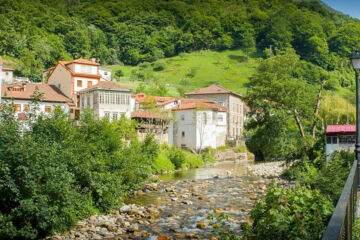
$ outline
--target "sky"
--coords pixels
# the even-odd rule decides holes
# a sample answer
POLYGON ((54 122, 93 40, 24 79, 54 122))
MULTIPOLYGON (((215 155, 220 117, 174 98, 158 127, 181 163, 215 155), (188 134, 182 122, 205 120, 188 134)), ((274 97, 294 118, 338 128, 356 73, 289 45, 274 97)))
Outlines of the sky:
POLYGON ((351 16, 352 17, 360 19, 360 1, 358 0, 321 0, 325 3, 334 9, 341 12, 351 16))

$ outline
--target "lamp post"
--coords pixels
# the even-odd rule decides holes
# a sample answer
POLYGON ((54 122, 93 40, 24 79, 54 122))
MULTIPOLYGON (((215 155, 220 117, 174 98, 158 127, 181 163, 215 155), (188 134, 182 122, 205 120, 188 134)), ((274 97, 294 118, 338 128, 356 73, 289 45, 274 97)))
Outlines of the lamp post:
MULTIPOLYGON (((357 50, 354 55, 350 58, 353 68, 355 72, 356 82, 356 139, 355 152, 357 163, 358 170, 360 170, 360 120, 359 103, 360 105, 359 98, 359 80, 360 60, 360 54, 358 50, 357 50)), ((360 173, 358 176, 358 186, 360 189, 360 173)))

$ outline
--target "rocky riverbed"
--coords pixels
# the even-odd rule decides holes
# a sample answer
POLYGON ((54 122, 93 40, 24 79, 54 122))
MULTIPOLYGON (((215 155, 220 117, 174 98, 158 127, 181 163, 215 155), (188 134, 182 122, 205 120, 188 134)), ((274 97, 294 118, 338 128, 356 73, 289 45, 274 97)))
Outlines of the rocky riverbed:
POLYGON ((278 162, 273 162, 259 163, 251 165, 248 165, 247 168, 251 173, 257 176, 270 177, 277 177, 281 175, 281 174, 290 166, 286 164, 286 161, 276 161, 278 162))
MULTIPOLYGON (((79 223, 77 227, 68 233, 60 235, 56 235, 51 239, 150 239, 214 239, 212 228, 213 222, 207 218, 211 213, 218 214, 225 211, 231 218, 230 226, 236 233, 241 234, 239 223, 249 220, 248 213, 258 197, 263 196, 268 184, 273 180, 251 175, 245 164, 237 165, 227 163, 219 165, 214 168, 196 170, 187 175, 180 177, 163 177, 157 182, 148 184, 134 196, 126 200, 126 205, 115 211, 111 214, 99 216, 93 216, 79 223)), ((275 180, 280 184, 287 185, 286 181, 279 179, 275 180)))

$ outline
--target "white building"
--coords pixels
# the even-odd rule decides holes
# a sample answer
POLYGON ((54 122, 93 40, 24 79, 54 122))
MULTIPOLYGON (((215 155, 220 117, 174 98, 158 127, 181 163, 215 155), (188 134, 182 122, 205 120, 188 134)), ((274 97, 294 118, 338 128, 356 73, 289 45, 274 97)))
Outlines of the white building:
POLYGON ((110 119, 120 119, 121 116, 125 116, 127 118, 131 118, 131 113, 135 108, 135 99, 131 97, 133 91, 129 88, 120 85, 113 82, 106 81, 104 82, 100 82, 97 84, 88 88, 79 91, 80 100, 80 104, 81 110, 87 107, 94 110, 95 114, 96 114, 101 118, 106 117, 110 119))
POLYGON ((109 69, 104 68, 100 67, 99 68, 99 73, 101 76, 101 81, 111 81, 111 79, 112 71, 109 69))
POLYGON ((42 96, 38 106, 39 107, 38 111, 44 113, 51 113, 57 107, 61 108, 65 113, 68 113, 71 106, 73 106, 73 102, 68 98, 61 93, 55 86, 46 85, 46 84, 27 83, 19 84, 8 85, 4 83, 1 87, 1 97, 2 103, 6 103, 12 104, 16 113, 20 116, 24 116, 24 113, 29 112, 34 105, 32 104, 34 92, 38 91, 42 96))
POLYGON ((349 151, 353 152, 355 150, 356 132, 356 125, 328 125, 326 131, 326 142, 325 149, 326 157, 327 161, 328 161, 333 153, 337 151, 349 151))
POLYGON ((13 74, 14 70, 9 68, 4 67, 3 65, 3 61, 0 55, 0 79, 1 83, 11 83, 13 80, 13 74))
POLYGON ((178 147, 184 147, 199 150, 209 147, 215 148, 220 146, 224 146, 225 144, 227 129, 227 108, 213 103, 209 103, 205 101, 197 101, 199 100, 192 101, 189 99, 183 99, 184 101, 179 105, 173 108, 174 118, 170 125, 169 134, 169 146, 174 145, 178 147))

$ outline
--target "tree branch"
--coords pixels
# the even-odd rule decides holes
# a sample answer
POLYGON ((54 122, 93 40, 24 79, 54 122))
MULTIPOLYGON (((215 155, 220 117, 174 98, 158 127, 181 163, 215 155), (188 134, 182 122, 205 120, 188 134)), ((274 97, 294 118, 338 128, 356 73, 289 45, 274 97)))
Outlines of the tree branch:
POLYGON ((322 83, 318 93, 317 99, 317 103, 314 111, 314 118, 312 128, 312 137, 315 138, 316 128, 317 120, 319 112, 321 99, 321 95, 323 90, 326 83, 325 79, 322 83))
POLYGON ((301 135, 304 139, 305 135, 304 130, 302 125, 301 120, 298 116, 296 109, 295 109, 293 113, 295 119, 299 129, 301 135))

